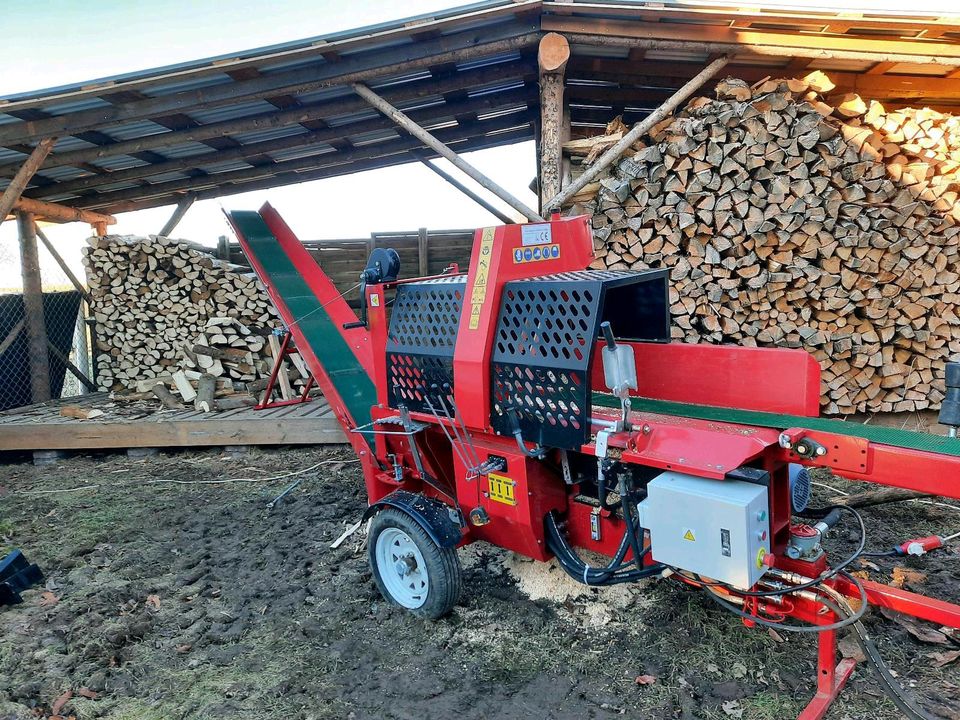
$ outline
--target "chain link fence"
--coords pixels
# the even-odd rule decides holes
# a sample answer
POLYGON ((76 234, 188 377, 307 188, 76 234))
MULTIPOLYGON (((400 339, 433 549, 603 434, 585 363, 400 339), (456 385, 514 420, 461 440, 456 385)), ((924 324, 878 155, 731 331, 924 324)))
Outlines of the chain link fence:
POLYGON ((88 393, 95 385, 95 372, 91 350, 92 336, 85 318, 86 302, 75 282, 84 277, 80 260, 80 250, 83 244, 83 231, 73 226, 68 233, 56 228, 50 231, 53 242, 45 234, 37 240, 42 289, 43 325, 31 320, 25 308, 18 240, 0 242, 0 410, 16 408, 48 399, 70 398, 88 393), (32 338, 34 328, 41 331, 36 340, 32 338))

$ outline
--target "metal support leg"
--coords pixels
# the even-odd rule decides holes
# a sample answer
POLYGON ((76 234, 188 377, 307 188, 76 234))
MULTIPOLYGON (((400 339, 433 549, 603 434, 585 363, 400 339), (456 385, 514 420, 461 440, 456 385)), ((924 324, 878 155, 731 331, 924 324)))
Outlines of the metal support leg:
POLYGON ((797 720, 822 720, 826 715, 831 705, 847 682, 857 664, 853 658, 846 658, 836 663, 837 645, 836 632, 832 630, 819 633, 818 642, 817 693, 800 714, 797 720))

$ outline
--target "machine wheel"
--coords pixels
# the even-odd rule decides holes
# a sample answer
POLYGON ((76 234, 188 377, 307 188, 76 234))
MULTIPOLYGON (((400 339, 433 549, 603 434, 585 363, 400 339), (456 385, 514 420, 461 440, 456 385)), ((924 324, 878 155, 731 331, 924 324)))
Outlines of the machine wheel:
POLYGON ((423 618, 436 619, 448 613, 459 598, 461 590, 461 569, 455 548, 440 548, 411 516, 395 508, 386 508, 373 517, 368 538, 368 556, 374 579, 380 592, 389 601, 423 618))

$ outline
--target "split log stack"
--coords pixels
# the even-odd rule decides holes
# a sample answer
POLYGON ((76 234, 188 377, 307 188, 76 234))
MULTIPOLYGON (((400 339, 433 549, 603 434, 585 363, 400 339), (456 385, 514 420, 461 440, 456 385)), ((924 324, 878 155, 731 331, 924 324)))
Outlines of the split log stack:
MULTIPOLYGON (((927 109, 886 110, 881 104, 852 95, 831 98, 832 82, 818 71, 803 79, 769 80, 752 87, 731 77, 717 84, 716 98, 694 97, 682 112, 658 125, 615 162, 608 175, 573 198, 571 211, 593 214, 595 268, 669 268, 673 338, 680 341, 805 348, 815 356, 822 368, 821 404, 825 414, 911 411, 938 407, 943 395, 943 363, 960 355, 960 204, 960 119, 927 109)), ((580 171, 617 140, 626 129, 616 120, 605 136, 569 141, 564 149, 580 171)))
MULTIPOLYGON (((280 325, 279 315, 257 278, 248 269, 220 261, 199 245, 166 237, 92 236, 83 251, 95 328, 99 389, 144 396, 170 395, 160 400, 169 408, 185 402, 206 410, 242 406, 263 390, 273 366, 270 332, 280 325), (197 390, 211 387, 203 377, 216 378, 213 405, 205 398, 197 399, 197 390), (250 397, 221 400, 237 393, 250 393, 250 397), (152 392, 158 384, 165 390, 152 392)), ((301 389, 307 374, 301 363, 289 363, 286 370, 293 392, 301 389)))

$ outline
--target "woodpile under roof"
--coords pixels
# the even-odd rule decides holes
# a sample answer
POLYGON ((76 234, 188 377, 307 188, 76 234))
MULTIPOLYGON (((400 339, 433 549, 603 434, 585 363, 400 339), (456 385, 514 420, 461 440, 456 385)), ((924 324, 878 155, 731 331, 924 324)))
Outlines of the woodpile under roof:
MULTIPOLYGON (((826 413, 913 411, 937 406, 943 396, 943 363, 960 353, 960 273, 960 118, 929 110, 887 110, 881 103, 846 94, 831 102, 832 81, 819 71, 803 79, 767 80, 754 85, 729 77, 716 86, 716 98, 694 97, 680 113, 658 124, 626 153, 602 180, 586 187, 576 199, 593 217, 598 268, 670 267, 672 324, 675 338, 685 341, 804 347, 822 364, 822 406, 826 413)), ((621 137, 625 128, 618 118, 603 136, 566 143, 576 167, 584 168, 621 137)))

